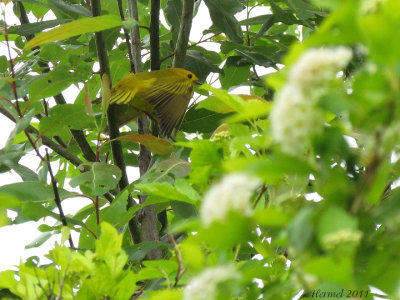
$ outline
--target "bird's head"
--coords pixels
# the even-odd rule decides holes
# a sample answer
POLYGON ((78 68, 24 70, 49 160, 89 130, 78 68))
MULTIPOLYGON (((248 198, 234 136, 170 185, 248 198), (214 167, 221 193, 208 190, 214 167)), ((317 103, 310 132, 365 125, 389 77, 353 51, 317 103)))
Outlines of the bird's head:
MULTIPOLYGON (((198 79, 198 78, 195 74, 190 71, 184 69, 178 68, 173 68, 175 74, 183 79, 184 79, 188 81, 193 85, 199 85, 203 83, 202 81, 198 79)), ((172 70, 171 68, 170 70, 172 70)))

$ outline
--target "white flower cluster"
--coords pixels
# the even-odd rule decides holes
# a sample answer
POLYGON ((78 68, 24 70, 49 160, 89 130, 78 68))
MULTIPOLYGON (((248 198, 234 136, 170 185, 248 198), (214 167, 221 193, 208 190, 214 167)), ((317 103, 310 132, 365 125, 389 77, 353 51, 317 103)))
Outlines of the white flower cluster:
POLYGON ((352 57, 352 53, 350 49, 343 47, 338 47, 334 48, 329 48, 311 49, 301 56, 295 65, 291 68, 288 78, 288 82, 276 96, 273 108, 270 115, 272 132, 272 136, 274 140, 281 144, 282 150, 291 154, 296 154, 303 150, 309 145, 310 137, 322 131, 324 120, 323 113, 316 105, 318 98, 325 92, 328 87, 330 82, 336 78, 337 73, 347 65, 352 57))
POLYGON ((252 213, 252 207, 249 200, 255 188, 261 184, 260 180, 254 177, 251 177, 245 174, 237 173, 239 174, 234 174, 226 175, 222 180, 222 181, 213 186, 205 195, 200 211, 201 218, 204 225, 208 225, 217 220, 221 221, 226 220, 227 215, 230 210, 234 210, 239 212, 246 216, 250 216, 252 213))
POLYGON ((325 247, 330 250, 334 249, 340 245, 346 244, 356 246, 360 243, 361 240, 363 235, 361 231, 353 231, 348 229, 344 229, 339 231, 328 234, 327 235, 323 237, 322 241, 325 247))
POLYGON ((211 300, 217 298, 218 288, 218 284, 228 281, 233 280, 240 280, 240 274, 233 265, 226 265, 224 266, 219 266, 207 269, 197 276, 192 279, 188 284, 185 289, 183 295, 183 300, 211 300))
POLYGON ((337 47, 335 48, 323 48, 311 49, 304 53, 290 70, 289 77, 289 84, 296 85, 305 92, 311 91, 325 87, 327 83, 335 78, 338 72, 347 66, 352 57, 352 53, 351 50, 345 47, 337 47))
POLYGON ((364 0, 361 5, 361 11, 363 14, 374 13, 379 9, 379 6, 383 4, 387 0, 364 0))

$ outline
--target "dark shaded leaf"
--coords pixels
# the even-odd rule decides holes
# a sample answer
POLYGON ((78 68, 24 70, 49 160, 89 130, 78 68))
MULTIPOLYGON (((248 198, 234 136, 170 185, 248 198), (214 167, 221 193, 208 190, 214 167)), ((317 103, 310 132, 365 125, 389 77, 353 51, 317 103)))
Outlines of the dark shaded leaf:
POLYGON ((215 25, 223 32, 227 35, 229 39, 233 41, 238 43, 242 43, 243 41, 242 35, 242 31, 238 22, 233 15, 235 11, 230 9, 229 8, 229 4, 225 1, 228 5, 222 5, 221 1, 211 0, 205 0, 205 4, 206 4, 209 10, 210 16, 212 20, 214 25, 215 25))
POLYGON ((10 27, 9 29, 9 33, 13 34, 14 33, 20 35, 26 36, 40 32, 44 30, 45 29, 54 27, 58 25, 66 23, 72 21, 68 19, 58 19, 56 20, 51 20, 34 23, 24 24, 10 27))

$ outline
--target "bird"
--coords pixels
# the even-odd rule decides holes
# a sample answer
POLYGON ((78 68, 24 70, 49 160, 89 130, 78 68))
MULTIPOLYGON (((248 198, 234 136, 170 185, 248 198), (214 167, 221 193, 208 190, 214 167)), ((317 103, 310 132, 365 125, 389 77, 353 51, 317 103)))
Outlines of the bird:
POLYGON ((121 126, 129 122, 138 117, 141 113, 145 113, 159 124, 162 135, 171 138, 176 134, 183 120, 188 105, 194 91, 194 86, 202 83, 195 74, 187 70, 180 68, 170 68, 168 69, 158 70, 149 72, 131 73, 127 76, 118 82, 112 87, 110 101, 110 105, 118 105, 116 114, 118 125, 121 126))

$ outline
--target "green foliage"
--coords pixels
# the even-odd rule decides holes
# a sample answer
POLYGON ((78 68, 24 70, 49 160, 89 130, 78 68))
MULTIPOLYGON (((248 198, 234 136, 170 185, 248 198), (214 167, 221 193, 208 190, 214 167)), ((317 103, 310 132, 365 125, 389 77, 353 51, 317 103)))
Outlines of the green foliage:
MULTIPOLYGON (((334 293, 359 291, 359 298, 373 299, 370 287, 378 288, 393 300, 400 296, 400 218, 399 164, 400 116, 399 2, 395 0, 377 1, 273 0, 267 1, 205 0, 203 4, 212 21, 201 40, 190 40, 184 66, 206 83, 196 89, 195 98, 204 96, 189 108, 174 142, 143 134, 133 122, 121 138, 125 163, 134 167, 140 166, 137 141, 152 152, 150 169, 120 191, 118 184, 125 173, 113 159, 110 143, 102 128, 105 117, 100 106, 91 102, 100 96, 102 81, 97 71, 98 60, 94 32, 105 31, 112 82, 120 80, 130 69, 127 53, 128 49, 122 27, 131 28, 136 21, 121 21, 116 1, 102 1, 102 17, 91 18, 87 1, 41 1, 25 0, 7 3, 24 24, 7 27, 0 35, 3 46, 12 49, 12 65, 8 56, 0 56, 0 114, 15 120, 15 126, 0 152, 0 173, 17 173, 22 180, 0 186, 0 226, 46 220, 39 228, 42 234, 26 246, 41 251, 40 246, 54 235, 62 239, 46 256, 51 262, 44 265, 37 256, 19 264, 17 271, 7 270, 0 273, 0 297, 11 299, 217 299, 291 299, 301 292, 306 297, 314 297, 316 291, 334 293), (156 224, 162 240, 131 241, 133 217, 143 223, 137 228, 142 234, 148 208, 154 208, 160 219, 156 224), (65 217, 59 211, 65 200, 79 195, 91 199, 92 203, 65 217), (346 59, 336 61, 330 56, 320 57, 315 54, 336 52, 351 53, 346 59), (23 159, 39 153, 42 159, 38 166, 27 165, 23 159), (304 146, 289 151, 282 143, 300 140, 304 138, 304 146), (71 232, 79 235, 79 243, 67 248, 71 232), (252 95, 235 95, 236 87, 245 87, 252 95), (40 21, 25 23, 23 6, 26 12, 40 21), (76 96, 65 91, 71 86, 80 89, 76 96), (149 259, 156 250, 162 254, 162 260, 149 259), (273 117, 279 109, 288 113, 279 119, 273 117), (97 161, 87 161, 89 148, 97 161), (303 132, 305 122, 316 131, 303 132), (48 11, 54 19, 41 21, 48 11), (206 46, 210 41, 218 50, 212 51, 206 46), (220 82, 222 89, 215 88, 215 80, 220 82)), ((182 20, 182 1, 163 0, 161 7, 168 25, 160 22, 160 55, 163 68, 171 66, 182 20)), ((150 46, 149 26, 150 1, 142 0, 138 4, 144 70, 148 70, 150 46)), ((128 4, 123 0, 123 12, 128 4)))

